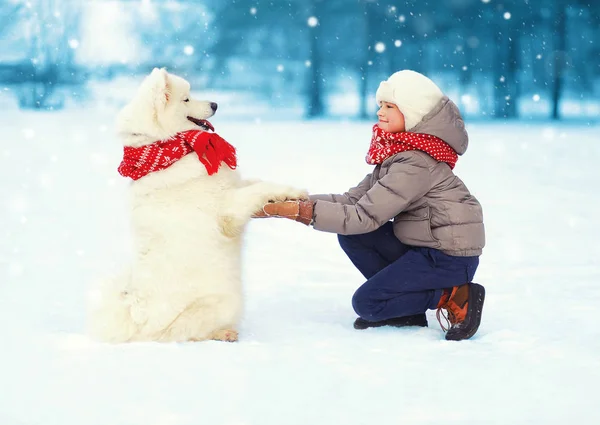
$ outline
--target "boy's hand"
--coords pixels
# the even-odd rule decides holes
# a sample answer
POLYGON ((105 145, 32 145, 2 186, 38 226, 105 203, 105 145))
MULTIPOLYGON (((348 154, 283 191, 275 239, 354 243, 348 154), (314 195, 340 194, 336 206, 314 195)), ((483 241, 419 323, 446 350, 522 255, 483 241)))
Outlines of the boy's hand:
POLYGON ((285 218, 300 222, 308 226, 312 222, 313 216, 313 202, 309 200, 292 200, 290 201, 282 201, 265 204, 262 209, 256 212, 251 216, 254 218, 261 218, 276 217, 285 218))

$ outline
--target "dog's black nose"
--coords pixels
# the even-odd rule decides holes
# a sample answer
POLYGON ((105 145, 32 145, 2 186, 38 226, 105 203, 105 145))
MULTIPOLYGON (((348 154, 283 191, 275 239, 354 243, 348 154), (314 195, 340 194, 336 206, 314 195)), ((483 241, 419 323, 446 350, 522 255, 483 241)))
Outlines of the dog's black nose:
POLYGON ((213 111, 214 113, 217 110, 218 106, 218 104, 214 102, 211 102, 210 104, 211 108, 213 111))

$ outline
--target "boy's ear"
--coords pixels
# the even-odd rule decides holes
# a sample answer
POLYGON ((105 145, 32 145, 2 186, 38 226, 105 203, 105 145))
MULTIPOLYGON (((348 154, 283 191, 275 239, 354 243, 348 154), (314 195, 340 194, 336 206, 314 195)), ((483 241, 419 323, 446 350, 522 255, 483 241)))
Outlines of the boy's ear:
POLYGON ((148 78, 152 95, 153 105, 156 110, 160 110, 164 109, 170 100, 171 90, 170 78, 168 73, 165 68, 154 68, 152 72, 148 78))

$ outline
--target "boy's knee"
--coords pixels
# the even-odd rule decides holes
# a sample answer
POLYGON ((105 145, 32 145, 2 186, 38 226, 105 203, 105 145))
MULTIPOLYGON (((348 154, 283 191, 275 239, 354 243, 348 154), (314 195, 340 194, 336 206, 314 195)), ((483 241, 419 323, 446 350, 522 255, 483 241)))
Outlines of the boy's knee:
POLYGON ((354 294, 352 298, 352 306, 356 314, 360 317, 366 320, 371 321, 376 321, 380 320, 378 313, 381 309, 380 305, 374 300, 369 296, 368 292, 361 287, 354 294))

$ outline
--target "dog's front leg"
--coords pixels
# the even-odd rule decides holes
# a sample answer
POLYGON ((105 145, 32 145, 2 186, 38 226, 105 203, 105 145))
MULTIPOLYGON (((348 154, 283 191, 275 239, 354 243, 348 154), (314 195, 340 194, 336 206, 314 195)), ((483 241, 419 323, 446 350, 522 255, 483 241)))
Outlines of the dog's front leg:
POLYGON ((307 199, 308 193, 304 190, 295 188, 291 186, 268 182, 258 181, 258 182, 231 190, 227 195, 225 201, 224 213, 221 218, 221 225, 223 234, 230 237, 234 237, 239 235, 254 213, 258 211, 267 203, 271 201, 283 201, 287 199, 307 199))
POLYGON ((253 185, 262 182, 262 180, 258 179, 246 179, 239 181, 239 182, 237 186, 239 188, 241 188, 253 185))

